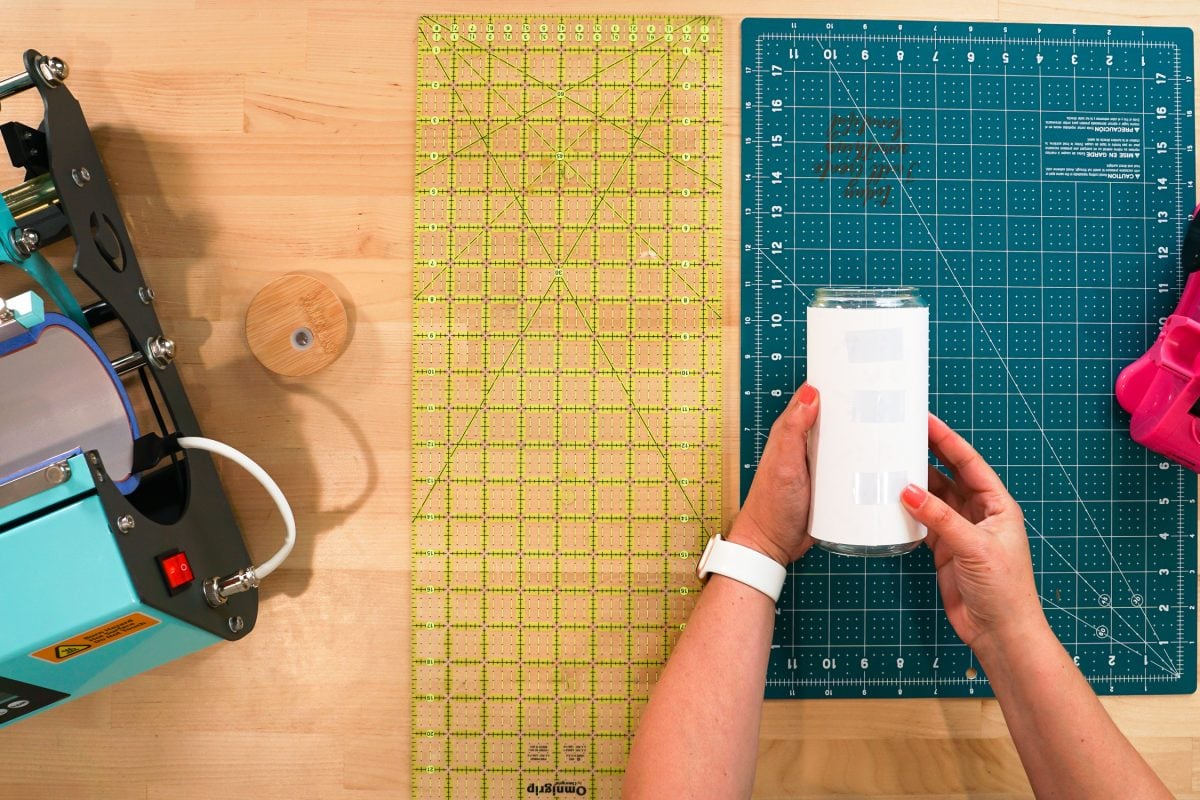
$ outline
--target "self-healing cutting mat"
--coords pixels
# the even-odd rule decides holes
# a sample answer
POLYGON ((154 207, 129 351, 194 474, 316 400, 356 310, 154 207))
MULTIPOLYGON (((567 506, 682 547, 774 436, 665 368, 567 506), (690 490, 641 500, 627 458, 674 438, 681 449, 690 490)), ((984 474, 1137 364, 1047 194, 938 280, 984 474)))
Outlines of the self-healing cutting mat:
MULTIPOLYGON (((1148 348, 1182 288, 1178 250, 1195 196, 1192 34, 1191 30, 915 22, 746 20, 743 26, 742 490, 747 490, 771 424, 805 374, 805 309, 817 285, 917 286, 931 308, 931 406, 992 462, 1025 511, 1041 599, 1055 631, 1099 693, 1181 693, 1195 690, 1196 476, 1134 444, 1112 393, 1118 371, 1148 348)), ((987 679, 945 619, 926 547, 901 558, 865 560, 811 552, 795 567, 781 601, 767 686, 768 697, 988 695, 987 679)))
POLYGON ((721 25, 701 17, 462 17, 422 18, 419 28, 413 431, 413 796, 510 799, 539 794, 617 797, 635 718, 695 598, 694 563, 706 536, 718 529, 721 510, 721 25))

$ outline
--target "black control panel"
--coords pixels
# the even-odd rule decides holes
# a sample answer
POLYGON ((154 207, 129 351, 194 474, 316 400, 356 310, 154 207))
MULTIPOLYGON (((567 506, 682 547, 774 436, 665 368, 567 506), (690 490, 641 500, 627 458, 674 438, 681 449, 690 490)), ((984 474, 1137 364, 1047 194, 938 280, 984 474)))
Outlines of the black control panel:
POLYGON ((70 696, 66 693, 18 681, 0 676, 0 727, 27 715, 70 696))

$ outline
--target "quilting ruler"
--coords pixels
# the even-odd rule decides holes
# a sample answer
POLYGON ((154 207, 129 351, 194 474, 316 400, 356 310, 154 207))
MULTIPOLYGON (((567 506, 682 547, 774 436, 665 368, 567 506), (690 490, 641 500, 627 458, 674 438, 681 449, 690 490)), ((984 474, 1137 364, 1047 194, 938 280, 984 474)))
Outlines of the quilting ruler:
POLYGON ((531 16, 422 17, 418 36, 413 411, 412 781, 414 797, 513 798, 539 794, 617 797, 636 717, 695 598, 694 561, 707 533, 718 529, 721 511, 721 29, 707 18, 531 16))
MULTIPOLYGON (((747 490, 770 425, 805 374, 805 310, 816 286, 829 285, 917 286, 931 309, 931 403, 934 411, 965 435, 996 468, 1025 511, 1040 595, 1051 625, 1099 694, 1191 693, 1196 681, 1196 475, 1133 444, 1112 392, 1117 373, 1148 348, 1182 288, 1178 250, 1196 195, 1192 31, 1184 29, 1008 24, 753 19, 743 24, 742 489, 747 490)), ((795 568, 781 601, 767 687, 769 697, 873 697, 990 695, 988 680, 944 619, 928 549, 899 558, 865 560, 812 552, 795 568)))

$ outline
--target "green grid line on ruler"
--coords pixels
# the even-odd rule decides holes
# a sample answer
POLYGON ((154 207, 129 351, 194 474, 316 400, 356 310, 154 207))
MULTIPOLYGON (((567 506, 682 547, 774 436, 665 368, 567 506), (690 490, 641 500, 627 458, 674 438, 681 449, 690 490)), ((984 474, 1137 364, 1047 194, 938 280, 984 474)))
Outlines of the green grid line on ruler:
POLYGON ((708 532, 718 530, 721 514, 721 25, 706 18, 513 16, 422 17, 418 30, 413 411, 412 784, 414 797, 511 798, 548 786, 602 797, 617 796, 636 717, 695 598, 694 560, 708 532))
MULTIPOLYGON (((915 284, 929 302, 931 315, 931 406, 992 462, 1025 511, 1040 595, 1052 627, 1099 694, 1191 693, 1196 681, 1196 477, 1133 443, 1112 392, 1118 371, 1148 349, 1183 285, 1178 251, 1195 197, 1192 32, 1185 29, 903 21, 746 20, 743 27, 743 492, 747 489, 770 424, 804 375, 805 308, 816 286, 915 284)), ((944 617, 927 548, 899 558, 866 560, 812 553, 796 567, 781 602, 766 692, 773 697, 869 697, 990 694, 987 679, 944 617)))

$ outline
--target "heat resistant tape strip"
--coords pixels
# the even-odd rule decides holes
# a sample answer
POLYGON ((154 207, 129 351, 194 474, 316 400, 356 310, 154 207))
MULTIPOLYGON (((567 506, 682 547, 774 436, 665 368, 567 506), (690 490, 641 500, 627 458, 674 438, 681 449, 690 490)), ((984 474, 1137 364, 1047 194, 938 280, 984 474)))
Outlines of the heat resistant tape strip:
POLYGON ((851 417, 854 422, 872 424, 896 424, 904 421, 905 413, 906 393, 901 390, 857 390, 851 399, 851 417))
POLYGON ((844 335, 848 361, 852 363, 871 363, 902 360, 904 353, 904 338, 903 331, 897 327, 848 331, 844 335))
POLYGON ((854 474, 853 492, 855 505, 890 505, 899 503, 900 492, 908 484, 907 475, 904 471, 891 471, 887 472, 859 472, 854 474))

